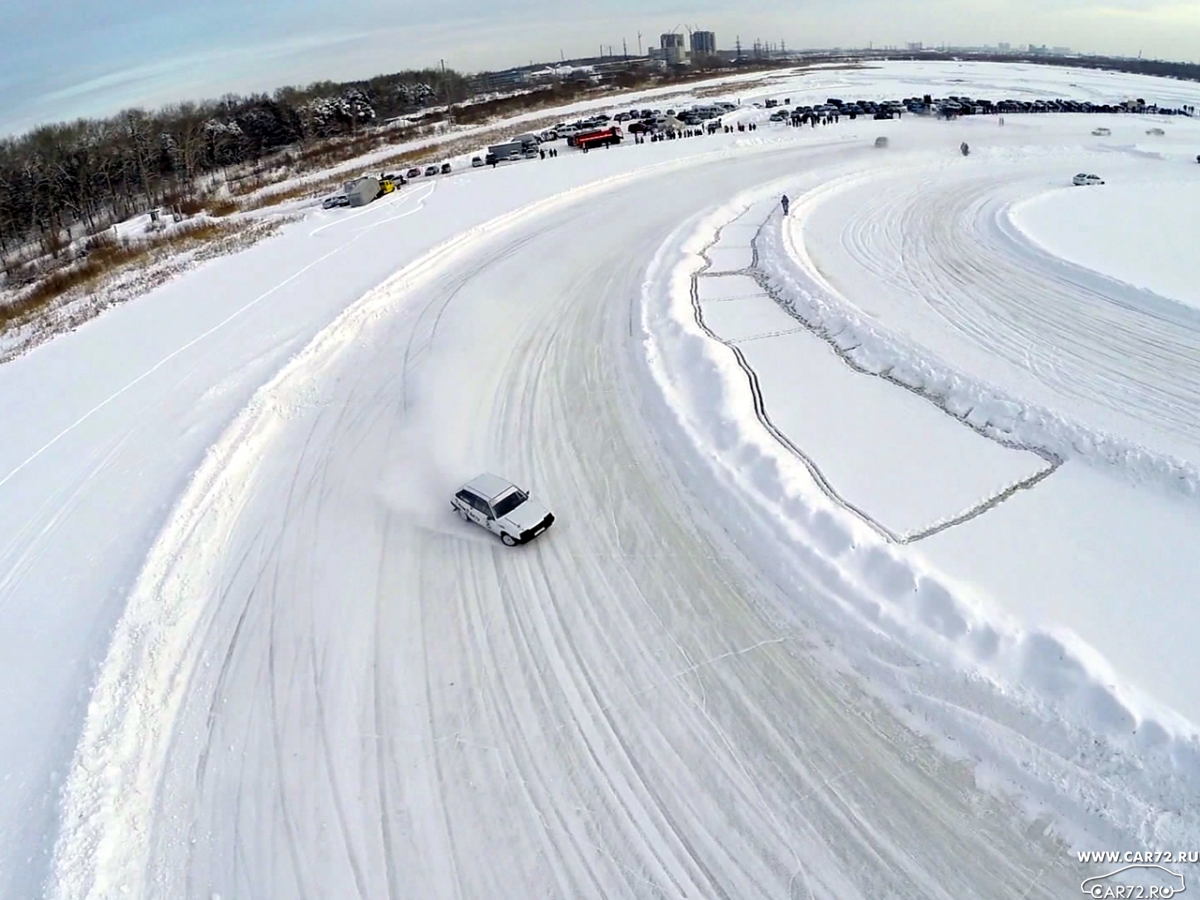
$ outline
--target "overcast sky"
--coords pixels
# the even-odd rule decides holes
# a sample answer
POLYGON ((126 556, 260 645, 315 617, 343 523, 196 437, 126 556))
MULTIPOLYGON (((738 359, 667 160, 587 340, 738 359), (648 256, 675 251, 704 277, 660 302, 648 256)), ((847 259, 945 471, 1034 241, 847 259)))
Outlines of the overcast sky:
POLYGON ((84 116, 104 116, 130 106, 151 106, 327 79, 341 80, 439 63, 467 72, 574 56, 595 55, 602 45, 620 52, 622 38, 635 53, 640 29, 643 47, 656 43, 660 32, 682 24, 716 31, 719 48, 731 48, 737 35, 748 46, 756 37, 796 48, 901 44, 905 42, 1047 44, 1106 53, 1190 60, 1200 59, 1200 0, 1157 2, 1153 0, 851 0, 700 0, 686 4, 671 0, 426 0, 127 0, 0 0, 0 133, 18 132, 42 123, 84 116))

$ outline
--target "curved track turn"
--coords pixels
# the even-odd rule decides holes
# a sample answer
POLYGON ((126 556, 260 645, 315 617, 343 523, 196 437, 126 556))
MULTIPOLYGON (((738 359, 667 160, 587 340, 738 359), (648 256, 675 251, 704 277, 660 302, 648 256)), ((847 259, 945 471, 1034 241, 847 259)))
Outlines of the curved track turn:
POLYGON ((662 411, 642 376, 635 306, 649 262, 662 244, 678 245, 686 222, 719 198, 788 175, 798 163, 795 151, 761 155, 752 166, 708 164, 635 182, 480 241, 463 264, 418 287, 399 313, 365 330, 303 403, 274 411, 279 424, 223 546, 216 584, 194 586, 206 609, 170 742, 148 828, 147 895, 201 897, 597 897, 1060 898, 1079 889, 1062 849, 1023 827, 1013 809, 978 791, 969 772, 935 753, 818 657, 822 639, 796 611, 795 595, 827 592, 819 579, 777 585, 759 574, 740 543, 762 539, 748 510, 737 536, 720 530, 736 500, 698 493, 689 462, 660 440, 662 411), (448 488, 486 468, 528 484, 560 517, 547 536, 514 552, 458 523, 448 510, 448 488))
MULTIPOLYGON (((930 164, 919 173, 878 171, 865 180, 816 192, 803 209, 805 242, 813 263, 836 291, 888 327, 904 331, 961 369, 1051 408, 1077 410, 1089 425, 1166 453, 1200 460, 1200 316, 1194 309, 1052 257, 1030 243, 1011 222, 1008 211, 1013 202, 1062 182, 1063 163, 1017 157, 1006 166, 1008 176, 997 180, 995 166, 977 172, 971 165, 930 164)), ((1109 164, 1119 175, 1123 164, 1115 159, 1109 164)))

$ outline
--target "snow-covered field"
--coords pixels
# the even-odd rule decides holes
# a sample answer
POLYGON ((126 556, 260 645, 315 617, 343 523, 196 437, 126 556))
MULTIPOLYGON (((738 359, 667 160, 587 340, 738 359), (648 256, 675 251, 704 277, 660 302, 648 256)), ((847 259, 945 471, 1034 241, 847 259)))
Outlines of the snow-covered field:
MULTIPOLYGON (((1200 671, 1189 643, 1200 626, 1200 319, 1194 239, 1200 121, 1128 116, 872 121, 791 130, 747 105, 733 119, 760 122, 759 130, 562 156, 416 184, 360 210, 312 210, 267 243, 211 262, 0 367, 0 714, 0 897, 673 896, 1065 898, 1105 868, 1077 863, 1071 850, 1200 850, 1200 671), (559 520, 533 544, 511 551, 450 515, 451 490, 484 469, 529 485, 559 520), (1101 174, 1105 186, 1069 188, 1077 171, 1101 174)), ((947 94, 1196 103, 1200 85, 1031 66, 892 64, 864 70, 826 70, 730 90, 741 102, 947 94)))
POLYGON ((1189 169, 1179 174, 1186 177, 1156 178, 1153 169, 1127 181, 1107 185, 1104 191, 1081 191, 1070 188, 1042 193, 1011 210, 1012 219, 1025 236, 1051 254, 1116 280, 1200 310, 1200 256, 1194 246, 1200 232, 1200 179, 1189 169))

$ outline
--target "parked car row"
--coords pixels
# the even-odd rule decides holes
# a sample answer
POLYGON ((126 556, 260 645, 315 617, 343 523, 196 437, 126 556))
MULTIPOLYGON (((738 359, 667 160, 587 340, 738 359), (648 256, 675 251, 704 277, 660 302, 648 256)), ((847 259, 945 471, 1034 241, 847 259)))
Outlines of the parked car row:
POLYGON ((543 139, 554 139, 568 137, 572 134, 607 127, 613 122, 620 124, 629 123, 628 130, 634 133, 661 130, 671 118, 677 119, 686 127, 696 127, 709 120, 714 119, 737 108, 736 104, 725 102, 698 104, 686 109, 669 109, 651 108, 624 110, 612 115, 600 114, 570 123, 561 123, 543 133, 543 139))
MULTIPOLYGON (((344 192, 325 198, 322 202, 322 208, 327 209, 359 205, 393 192, 411 180, 422 176, 422 170, 418 167, 411 167, 402 175, 398 173, 381 174, 377 179, 372 176, 365 176, 347 184, 344 188, 344 192), (365 198, 352 199, 351 195, 356 193, 355 186, 363 182, 371 182, 376 185, 373 196, 369 195, 365 198)), ((439 165, 430 165, 423 170, 426 177, 441 174, 449 174, 453 170, 449 162, 439 165)))
MULTIPOLYGON (((1039 100, 1018 100, 1009 98, 998 101, 959 95, 941 97, 925 96, 899 99, 846 101, 832 96, 822 104, 796 106, 790 114, 794 119, 808 115, 820 117, 833 115, 853 118, 869 115, 876 119, 894 118, 906 112, 926 115, 935 114, 948 117, 970 115, 1067 112, 1076 113, 1113 113, 1134 112, 1165 115, 1191 115, 1184 110, 1159 107, 1139 99, 1120 104, 1095 104, 1090 102, 1061 99, 1039 100)), ((776 110, 771 117, 773 121, 781 121, 789 117, 785 110, 776 110)), ((773 108, 779 105, 779 100, 766 100, 765 108, 773 108)), ((783 106, 790 106, 790 98, 782 100, 783 106)))
POLYGON ((1096 104, 1091 102, 1058 98, 1046 100, 1016 100, 1010 98, 996 101, 952 95, 946 98, 932 98, 927 95, 919 100, 912 98, 903 102, 914 112, 933 112, 944 115, 1012 114, 1017 113, 1063 113, 1104 114, 1135 113, 1165 115, 1190 115, 1182 109, 1168 108, 1146 103, 1141 99, 1115 104, 1096 104))
POLYGON ((428 177, 440 174, 450 174, 452 170, 451 164, 447 162, 440 165, 433 164, 426 167, 423 172, 421 168, 417 167, 413 167, 407 170, 405 177, 410 180, 424 176, 428 177))

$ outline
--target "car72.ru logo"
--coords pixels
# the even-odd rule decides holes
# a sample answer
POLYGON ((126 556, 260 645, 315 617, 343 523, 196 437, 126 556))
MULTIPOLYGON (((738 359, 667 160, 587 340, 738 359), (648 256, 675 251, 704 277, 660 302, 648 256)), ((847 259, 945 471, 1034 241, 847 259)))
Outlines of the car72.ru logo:
POLYGON ((1127 865, 1106 874, 1086 879, 1081 884, 1082 893, 1094 900, 1156 900, 1173 897, 1184 892, 1186 888, 1184 876, 1157 864, 1140 863, 1127 865), (1156 882, 1139 884, 1117 883, 1114 878, 1119 875, 1125 875, 1120 881, 1125 882, 1135 878, 1139 881, 1156 882))

